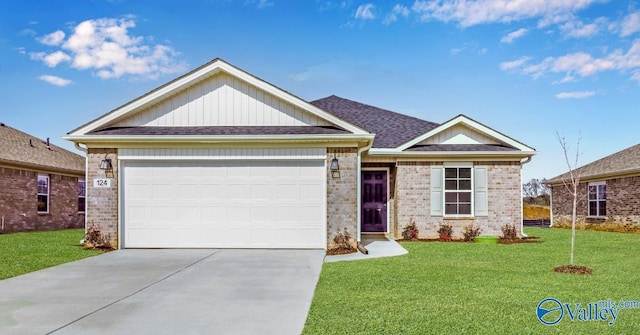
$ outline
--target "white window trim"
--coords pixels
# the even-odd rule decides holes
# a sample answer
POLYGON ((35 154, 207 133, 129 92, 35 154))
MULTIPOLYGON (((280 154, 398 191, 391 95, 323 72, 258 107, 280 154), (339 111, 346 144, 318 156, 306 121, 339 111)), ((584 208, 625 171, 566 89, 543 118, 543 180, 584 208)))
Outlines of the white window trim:
MULTIPOLYGON (((598 215, 590 215, 590 206, 591 202, 599 202, 603 201, 598 199, 594 200, 589 199, 589 188, 592 186, 605 186, 605 195, 606 193, 606 185, 607 187, 606 181, 600 181, 598 182, 589 182, 587 185, 587 217, 590 218, 606 218, 606 214, 604 215, 599 215, 600 210, 600 206, 597 206, 598 215)), ((605 197, 604 202, 606 206, 606 204, 607 200, 605 197)))
MULTIPOLYGON (((446 163, 443 165, 442 182, 442 200, 443 210, 442 208, 443 217, 448 218, 474 218, 475 208, 475 191, 474 168, 472 163, 464 164, 465 163, 451 164, 446 163), (470 178, 471 188, 468 192, 469 192, 471 196, 470 205, 470 214, 446 214, 446 192, 447 194, 446 185, 446 168, 470 168, 470 178)), ((448 191, 451 192, 460 192, 460 190, 456 190, 454 191, 448 191)), ((462 191, 467 192, 467 189, 462 191)))
POLYGON ((78 181, 78 186, 80 182, 84 182, 85 187, 84 188, 84 196, 82 196, 82 197, 78 194, 78 201, 81 197, 85 204, 84 209, 85 207, 85 211, 82 211, 78 210, 78 213, 85 213, 86 211, 86 195, 87 187, 86 180, 83 178, 79 178, 78 181))
POLYGON ((42 214, 48 214, 50 211, 50 176, 45 174, 38 174, 37 177, 37 183, 38 187, 37 192, 37 196, 44 195, 46 195, 47 202, 46 205, 47 210, 43 211, 37 210, 37 213, 42 214), (39 183, 40 177, 46 178, 47 182, 47 193, 40 193, 39 190, 39 183))

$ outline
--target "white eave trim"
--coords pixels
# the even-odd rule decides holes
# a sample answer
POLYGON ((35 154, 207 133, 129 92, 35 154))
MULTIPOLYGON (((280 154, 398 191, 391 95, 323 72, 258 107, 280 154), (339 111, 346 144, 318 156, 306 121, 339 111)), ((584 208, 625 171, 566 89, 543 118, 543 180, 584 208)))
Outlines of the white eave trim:
POLYGON ((403 151, 437 134, 458 124, 462 124, 496 139, 501 142, 513 147, 524 153, 527 152, 534 152, 536 150, 499 132, 463 115, 459 115, 426 133, 396 148, 400 151, 403 151))
POLYGON ((256 142, 296 142, 319 141, 373 141, 374 135, 370 134, 303 134, 299 135, 204 135, 121 135, 117 136, 113 135, 75 135, 64 136, 63 139, 79 143, 105 142, 116 143, 133 142, 140 143, 163 142, 256 142))
POLYGON ((368 153, 369 156, 386 156, 407 157, 454 157, 458 156, 471 158, 472 157, 509 157, 520 158, 533 156, 538 152, 534 151, 401 151, 397 149, 370 149, 368 153))
POLYGON ((209 64, 152 91, 70 132, 69 135, 74 136, 83 135, 100 128, 125 117, 134 112, 145 108, 159 101, 172 94, 196 83, 206 78, 214 75, 222 71, 242 80, 295 106, 318 116, 339 127, 349 131, 355 134, 368 134, 367 131, 335 116, 289 93, 266 82, 217 58, 209 64))

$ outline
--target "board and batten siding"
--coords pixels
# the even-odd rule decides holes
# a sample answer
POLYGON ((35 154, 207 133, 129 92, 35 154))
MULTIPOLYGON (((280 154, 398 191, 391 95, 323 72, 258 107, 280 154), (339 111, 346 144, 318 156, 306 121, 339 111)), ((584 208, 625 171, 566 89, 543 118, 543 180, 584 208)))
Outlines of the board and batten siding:
POLYGON ((259 160, 263 159, 280 160, 322 160, 326 159, 326 148, 234 148, 230 149, 224 148, 196 148, 192 149, 148 148, 130 148, 128 149, 119 149, 117 157, 121 160, 259 160))
POLYGON ((500 142, 495 139, 482 134, 462 125, 456 125, 437 134, 435 136, 431 137, 420 143, 421 145, 438 144, 500 144, 500 142))
POLYGON ((329 123, 315 115, 296 107, 245 82, 225 74, 221 73, 196 84, 119 123, 115 126, 249 126, 329 126, 329 123))

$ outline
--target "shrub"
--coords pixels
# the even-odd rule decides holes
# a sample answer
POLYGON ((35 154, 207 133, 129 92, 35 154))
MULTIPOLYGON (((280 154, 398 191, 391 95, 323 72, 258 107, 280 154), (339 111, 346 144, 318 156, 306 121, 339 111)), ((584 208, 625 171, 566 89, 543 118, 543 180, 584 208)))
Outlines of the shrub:
POLYGON ((404 240, 414 240, 418 239, 419 234, 419 230, 416 225, 415 221, 412 218, 410 222, 407 226, 405 226, 402 232, 402 236, 404 240))
POLYGON ((453 239, 451 238, 452 232, 452 226, 447 224, 442 224, 438 230, 440 240, 445 241, 450 241, 453 239))
POLYGON ((328 250, 328 254, 345 254, 355 252, 355 249, 351 241, 352 239, 351 235, 348 230, 344 227, 344 232, 339 233, 333 238, 334 246, 328 250))
POLYGON ((505 224, 501 229, 503 233, 503 237, 502 238, 506 240, 514 240, 518 239, 517 232, 515 226, 510 224, 505 224))
POLYGON ((476 237, 480 235, 481 231, 480 227, 475 226, 472 224, 468 224, 470 225, 465 226, 463 232, 464 241, 469 242, 474 241, 476 237))
POLYGON ((99 228, 92 224, 87 230, 85 234, 84 243, 84 247, 87 249, 100 249, 109 251, 114 249, 110 242, 110 234, 103 234, 99 228))

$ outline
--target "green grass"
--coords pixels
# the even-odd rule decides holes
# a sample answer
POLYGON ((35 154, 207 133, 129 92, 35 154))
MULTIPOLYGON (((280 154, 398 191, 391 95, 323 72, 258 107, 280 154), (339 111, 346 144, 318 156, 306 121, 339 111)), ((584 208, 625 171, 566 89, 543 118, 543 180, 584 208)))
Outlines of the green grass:
POLYGON ((84 235, 84 229, 70 229, 66 230, 4 234, 0 234, 0 280, 45 268, 77 260, 102 253, 98 251, 86 250, 78 244, 84 235))
POLYGON ((640 309, 622 309, 613 327, 604 322, 586 322, 570 321, 567 315, 556 326, 545 326, 536 318, 536 307, 541 300, 552 296, 564 303, 587 303, 610 299, 617 302, 621 300, 640 300, 640 235, 586 231, 578 231, 576 241, 576 264, 590 266, 595 272, 589 276, 554 273, 553 267, 569 263, 570 230, 537 228, 528 228, 524 232, 542 238, 542 243, 499 245, 483 245, 467 243, 423 242, 402 242, 409 254, 403 256, 368 260, 331 263, 324 264, 304 330, 305 334, 539 334, 592 334, 601 333, 640 334, 640 309))

